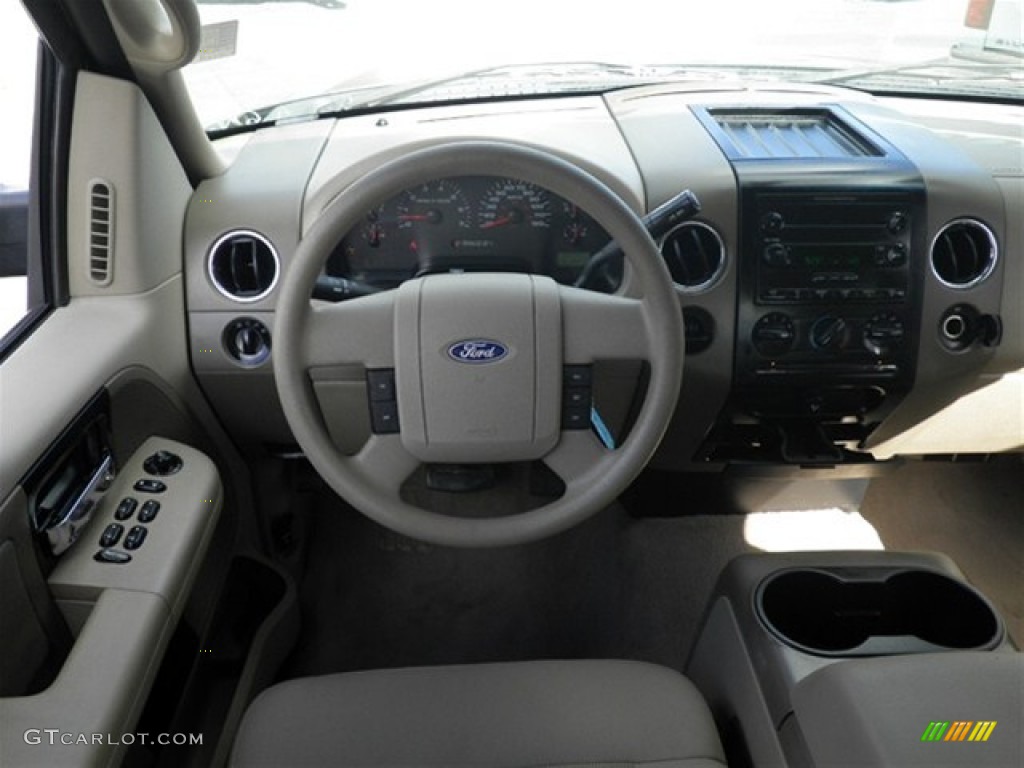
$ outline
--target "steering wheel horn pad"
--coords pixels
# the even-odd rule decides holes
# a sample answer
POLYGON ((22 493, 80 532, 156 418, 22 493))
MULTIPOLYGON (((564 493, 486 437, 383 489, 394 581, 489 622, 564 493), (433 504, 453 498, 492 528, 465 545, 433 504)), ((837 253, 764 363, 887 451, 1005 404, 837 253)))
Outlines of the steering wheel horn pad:
POLYGON ((412 455, 424 462, 460 463, 528 461, 542 458, 558 443, 561 375, 561 323, 557 285, 548 277, 517 274, 437 274, 404 283, 397 291, 395 332, 396 388, 402 444, 412 455))

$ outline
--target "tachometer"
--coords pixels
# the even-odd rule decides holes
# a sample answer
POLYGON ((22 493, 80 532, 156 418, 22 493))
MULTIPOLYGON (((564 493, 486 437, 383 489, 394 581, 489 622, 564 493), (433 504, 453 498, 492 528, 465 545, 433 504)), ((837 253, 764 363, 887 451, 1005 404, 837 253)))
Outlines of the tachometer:
POLYGON ((524 228, 545 229, 551 227, 552 207, 548 193, 534 184, 514 179, 501 179, 490 186, 480 202, 478 218, 479 229, 488 230, 510 227, 515 228, 524 228))

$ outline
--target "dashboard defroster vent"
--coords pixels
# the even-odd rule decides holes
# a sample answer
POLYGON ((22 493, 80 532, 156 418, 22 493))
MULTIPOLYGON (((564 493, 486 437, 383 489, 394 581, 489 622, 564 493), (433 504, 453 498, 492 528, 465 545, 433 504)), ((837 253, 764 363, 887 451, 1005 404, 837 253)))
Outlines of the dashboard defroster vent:
POLYGON ((717 129, 714 133, 718 142, 729 157, 739 160, 798 159, 844 159, 882 156, 882 152, 829 109, 756 110, 744 109, 712 109, 707 112, 717 129))
POLYGON ((987 278, 995 268, 998 256, 996 239, 991 229, 979 221, 972 219, 958 219, 944 226, 934 240, 931 251, 931 263, 935 274, 941 282, 950 287, 963 289, 973 287, 987 278))
POLYGON ((101 180, 92 180, 89 185, 88 193, 89 207, 89 233, 88 237, 89 259, 89 276, 93 283, 103 286, 109 285, 113 277, 114 205, 114 189, 108 182, 101 180))
POLYGON ((714 229, 706 224, 696 221, 689 221, 673 229, 661 240, 660 249, 674 282, 684 290, 696 291, 709 287, 720 277, 725 265, 725 248, 722 239, 714 229))
POLYGON ((221 294, 235 301, 248 303, 257 301, 268 295, 276 285, 280 272, 280 261, 276 251, 268 240, 261 234, 248 230, 235 230, 224 235, 215 242, 209 252, 208 273, 211 281, 221 294))

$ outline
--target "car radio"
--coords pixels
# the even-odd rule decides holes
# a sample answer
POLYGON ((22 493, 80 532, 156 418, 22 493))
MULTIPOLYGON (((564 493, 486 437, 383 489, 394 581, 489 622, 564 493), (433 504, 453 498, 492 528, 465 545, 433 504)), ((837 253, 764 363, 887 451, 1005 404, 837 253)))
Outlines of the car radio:
POLYGON ((861 199, 847 196, 805 198, 801 196, 760 195, 757 199, 756 296, 758 303, 769 305, 795 305, 868 303, 873 304, 905 303, 909 288, 909 257, 911 245, 911 207, 906 201, 861 199))

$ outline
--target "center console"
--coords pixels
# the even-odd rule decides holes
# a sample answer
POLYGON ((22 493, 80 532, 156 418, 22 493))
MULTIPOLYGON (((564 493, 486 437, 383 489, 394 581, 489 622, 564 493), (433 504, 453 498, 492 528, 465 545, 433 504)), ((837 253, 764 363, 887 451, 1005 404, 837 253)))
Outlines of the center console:
POLYGON ((870 552, 822 552, 744 555, 731 562, 719 579, 685 672, 708 699, 726 745, 730 765, 821 768, 825 766, 954 765, 991 766, 1017 764, 1022 728, 1021 692, 1024 688, 1024 662, 1007 639, 1001 618, 985 597, 970 585, 947 557, 928 553, 870 552), (933 743, 947 738, 979 741, 993 721, 1003 730, 971 750, 946 749, 933 743))

